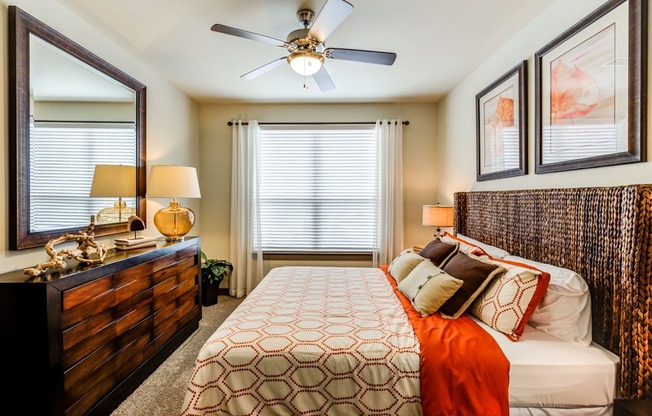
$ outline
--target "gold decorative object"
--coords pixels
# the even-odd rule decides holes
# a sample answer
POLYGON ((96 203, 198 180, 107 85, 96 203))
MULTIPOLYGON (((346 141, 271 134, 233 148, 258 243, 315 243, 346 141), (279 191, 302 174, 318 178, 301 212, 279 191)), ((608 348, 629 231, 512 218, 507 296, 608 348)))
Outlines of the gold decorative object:
POLYGON ((45 251, 50 257, 49 261, 41 263, 34 267, 24 269, 24 273, 32 277, 41 275, 50 268, 67 268, 66 259, 73 259, 83 264, 91 265, 103 263, 107 250, 104 245, 94 241, 94 233, 95 221, 94 216, 91 216, 91 221, 87 228, 80 231, 76 234, 67 233, 55 239, 50 240, 45 246, 45 251), (76 241, 79 246, 75 249, 63 249, 58 252, 54 249, 54 245, 63 243, 69 241, 76 241), (93 259, 89 258, 94 251, 98 254, 98 258, 93 259))
POLYGON ((147 198, 173 197, 168 207, 160 209, 154 216, 154 223, 159 232, 166 237, 166 241, 182 241, 194 225, 195 215, 191 209, 182 207, 176 198, 201 198, 196 168, 184 166, 164 165, 158 165, 151 168, 147 191, 147 198))

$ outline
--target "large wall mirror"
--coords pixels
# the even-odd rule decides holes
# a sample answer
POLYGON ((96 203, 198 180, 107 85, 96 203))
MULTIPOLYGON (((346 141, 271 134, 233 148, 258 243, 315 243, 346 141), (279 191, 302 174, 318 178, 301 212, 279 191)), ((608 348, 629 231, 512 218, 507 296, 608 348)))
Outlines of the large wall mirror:
POLYGON ((146 89, 144 85, 15 6, 9 6, 9 188, 10 192, 9 211, 9 248, 16 250, 40 246, 66 232, 75 232, 87 226, 93 215, 96 221, 95 232, 97 236, 126 232, 128 217, 134 214, 145 220, 146 167, 145 163, 146 89))

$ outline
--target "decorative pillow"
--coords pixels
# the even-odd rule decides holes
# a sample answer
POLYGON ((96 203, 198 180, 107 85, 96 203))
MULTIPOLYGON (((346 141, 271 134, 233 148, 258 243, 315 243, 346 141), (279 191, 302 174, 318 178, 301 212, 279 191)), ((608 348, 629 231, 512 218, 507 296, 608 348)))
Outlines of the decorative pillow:
POLYGON ((436 266, 430 261, 423 261, 410 272, 398 285, 398 289, 406 296, 410 299, 414 307, 423 316, 427 316, 437 312, 441 305, 451 297, 459 288, 463 284, 462 280, 454 278, 436 266))
POLYGON ((440 237, 441 241, 450 244, 459 243, 459 252, 467 254, 471 254, 477 256, 489 256, 479 245, 472 244, 453 235, 445 231, 444 236, 440 237))
POLYGON ((527 322, 546 292, 550 278, 550 274, 524 264, 503 260, 496 260, 492 259, 491 262, 506 269, 505 273, 493 281, 472 305, 471 312, 481 320, 493 328, 506 334, 511 340, 516 341, 520 338, 527 322))
POLYGON ((452 243, 445 243, 440 240, 440 238, 436 238, 425 246, 419 253, 422 257, 430 259, 433 264, 440 268, 456 253, 459 248, 459 242, 452 243))
POLYGON ((479 257, 458 252, 453 258, 446 263, 443 270, 452 276, 463 281, 463 285, 458 289, 456 293, 441 306, 440 310, 444 318, 455 319, 464 313, 466 310, 492 280, 504 272, 504 268, 480 258, 479 257))
POLYGON ((507 251, 471 238, 458 233, 457 238, 468 243, 468 244, 477 246, 484 250, 490 257, 497 259, 503 259, 510 255, 507 251))
POLYGON ((390 264, 388 270, 389 274, 399 283, 418 265, 426 259, 418 254, 414 253, 413 249, 407 249, 398 254, 390 264))
POLYGON ((569 342, 588 347, 592 341, 591 301, 588 284, 580 275, 571 270, 533 261, 515 256, 508 256, 506 260, 522 263, 546 272, 550 274, 550 282, 545 295, 529 319, 528 324, 537 329, 569 342))

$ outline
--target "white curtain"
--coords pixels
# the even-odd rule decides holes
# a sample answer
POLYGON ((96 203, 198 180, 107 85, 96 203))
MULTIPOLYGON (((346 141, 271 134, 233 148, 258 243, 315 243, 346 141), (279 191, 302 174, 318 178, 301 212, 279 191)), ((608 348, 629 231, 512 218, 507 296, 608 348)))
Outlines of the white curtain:
POLYGON ((258 123, 251 119, 246 125, 241 121, 234 122, 232 136, 232 177, 231 200, 230 251, 234 268, 230 278, 230 296, 242 297, 249 294, 263 278, 263 256, 260 239, 259 186, 259 156, 260 134, 258 123))
POLYGON ((402 173, 402 120, 377 120, 376 125, 376 135, 378 142, 377 152, 378 158, 378 205, 376 223, 376 235, 377 247, 373 253, 373 266, 377 267, 382 264, 389 264, 392 260, 403 248, 403 196, 402 173))

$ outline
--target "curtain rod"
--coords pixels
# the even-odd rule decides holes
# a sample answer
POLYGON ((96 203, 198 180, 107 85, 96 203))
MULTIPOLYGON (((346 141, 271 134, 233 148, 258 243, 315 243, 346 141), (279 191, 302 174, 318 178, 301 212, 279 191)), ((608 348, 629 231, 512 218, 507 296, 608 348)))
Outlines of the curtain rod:
MULTIPOLYGON (((258 125, 375 125, 376 122, 259 122, 258 125)), ((402 124, 406 126, 411 123, 408 121, 402 121, 402 124)), ((230 121, 226 123, 229 126, 233 126, 234 122, 230 121)), ((242 122, 243 125, 248 125, 248 122, 242 122)))

